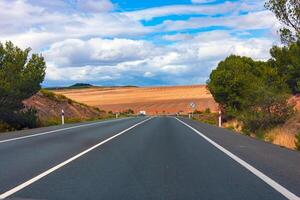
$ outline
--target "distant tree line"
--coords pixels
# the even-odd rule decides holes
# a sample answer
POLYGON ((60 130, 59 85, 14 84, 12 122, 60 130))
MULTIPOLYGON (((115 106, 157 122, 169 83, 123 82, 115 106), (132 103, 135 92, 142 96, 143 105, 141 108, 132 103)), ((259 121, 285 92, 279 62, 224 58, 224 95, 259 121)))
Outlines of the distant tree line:
POLYGON ((271 59, 266 62, 259 61, 255 61, 251 58, 232 55, 220 62, 215 70, 213 70, 208 81, 208 87, 215 99, 220 105, 227 116, 236 118, 243 123, 243 131, 246 133, 260 133, 268 129, 283 123, 293 115, 293 106, 288 104, 288 100, 291 94, 300 93, 300 0, 269 0, 266 4, 267 8, 274 12, 276 16, 284 25, 280 32, 283 47, 274 46, 270 51, 271 59))

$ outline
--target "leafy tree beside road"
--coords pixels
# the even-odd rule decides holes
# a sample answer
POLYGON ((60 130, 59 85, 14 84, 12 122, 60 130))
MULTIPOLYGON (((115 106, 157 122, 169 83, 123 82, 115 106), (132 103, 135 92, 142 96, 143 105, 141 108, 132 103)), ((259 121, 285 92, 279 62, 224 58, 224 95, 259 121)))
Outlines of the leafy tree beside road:
POLYGON ((300 93, 300 0, 268 0, 265 7, 274 13, 278 20, 282 23, 283 27, 279 30, 282 42, 286 47, 279 47, 275 46, 270 50, 272 58, 270 61, 273 67, 277 69, 280 75, 284 77, 292 92, 295 93, 300 93))
POLYGON ((218 67, 212 71, 208 83, 208 87, 215 99, 224 109, 227 115, 237 118, 243 123, 245 132, 257 133, 285 122, 292 115, 292 108, 288 104, 289 91, 284 78, 280 76, 276 68, 272 67, 269 63, 255 61, 250 58, 231 55, 223 61, 219 63, 218 67))
POLYGON ((288 85, 293 93, 300 93, 300 39, 298 42, 292 43, 287 46, 283 47, 279 47, 275 46, 271 49, 271 55, 272 57, 269 62, 273 67, 277 69, 280 75, 285 78, 285 81, 288 85))
POLYGON ((274 13, 284 27, 279 30, 282 42, 285 46, 281 47, 275 46, 270 50, 271 58, 268 62, 255 61, 250 58, 237 56, 230 56, 220 63, 216 69, 212 71, 208 83, 208 87, 215 99, 223 108, 227 116, 235 118, 242 122, 245 133, 261 133, 286 121, 292 116, 293 112, 292 106, 287 103, 291 93, 295 94, 300 92, 300 0, 268 0, 265 6, 274 13))
POLYGON ((4 44, 0 44, 0 122, 5 123, 14 128, 33 127, 36 122, 35 111, 31 109, 25 111, 22 101, 30 97, 41 89, 41 84, 44 79, 45 75, 45 71, 46 65, 44 59, 41 55, 33 54, 29 57, 30 48, 23 50, 15 46, 12 42, 7 42, 4 44))

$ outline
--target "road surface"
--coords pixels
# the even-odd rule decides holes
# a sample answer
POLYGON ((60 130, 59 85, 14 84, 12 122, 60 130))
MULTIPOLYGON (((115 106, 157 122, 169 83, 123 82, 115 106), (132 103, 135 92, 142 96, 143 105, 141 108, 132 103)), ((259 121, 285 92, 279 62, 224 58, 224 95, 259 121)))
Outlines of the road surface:
POLYGON ((126 119, 68 125, 30 130, 0 135, 0 199, 81 199, 110 199, 135 200, 162 199, 221 200, 271 200, 292 199, 299 200, 300 192, 300 153, 282 148, 219 128, 183 118, 167 117, 141 117, 126 119))

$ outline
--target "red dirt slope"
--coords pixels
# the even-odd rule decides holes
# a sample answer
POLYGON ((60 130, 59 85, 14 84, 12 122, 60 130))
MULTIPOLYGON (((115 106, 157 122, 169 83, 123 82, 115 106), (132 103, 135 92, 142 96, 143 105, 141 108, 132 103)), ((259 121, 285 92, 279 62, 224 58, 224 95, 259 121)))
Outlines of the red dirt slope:
POLYGON ((65 114, 66 118, 71 119, 87 119, 96 118, 100 116, 101 112, 98 110, 92 107, 75 102, 62 96, 59 96, 55 95, 50 97, 46 95, 41 92, 38 93, 25 101, 24 102, 25 106, 28 107, 32 107, 36 109, 38 113, 39 119, 43 121, 46 120, 51 119, 60 118, 61 110, 62 109, 64 109, 65 114))

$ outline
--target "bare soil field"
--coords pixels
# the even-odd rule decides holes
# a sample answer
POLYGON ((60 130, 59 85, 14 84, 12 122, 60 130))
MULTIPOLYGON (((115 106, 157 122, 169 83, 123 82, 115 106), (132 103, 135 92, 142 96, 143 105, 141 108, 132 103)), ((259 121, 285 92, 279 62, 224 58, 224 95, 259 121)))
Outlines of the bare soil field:
POLYGON ((197 110, 204 110, 208 108, 213 112, 217 111, 218 107, 209 91, 207 90, 205 85, 194 85, 190 86, 181 86, 159 87, 114 87, 102 88, 98 87, 83 89, 73 89, 55 90, 54 92, 58 94, 62 94, 76 101, 84 103, 88 105, 99 107, 101 110, 117 112, 121 112, 128 109, 132 109, 137 113, 140 111, 146 111, 146 113, 151 115, 156 114, 174 114, 178 112, 185 113, 191 112, 192 108, 189 106, 190 102, 195 102, 197 110))

